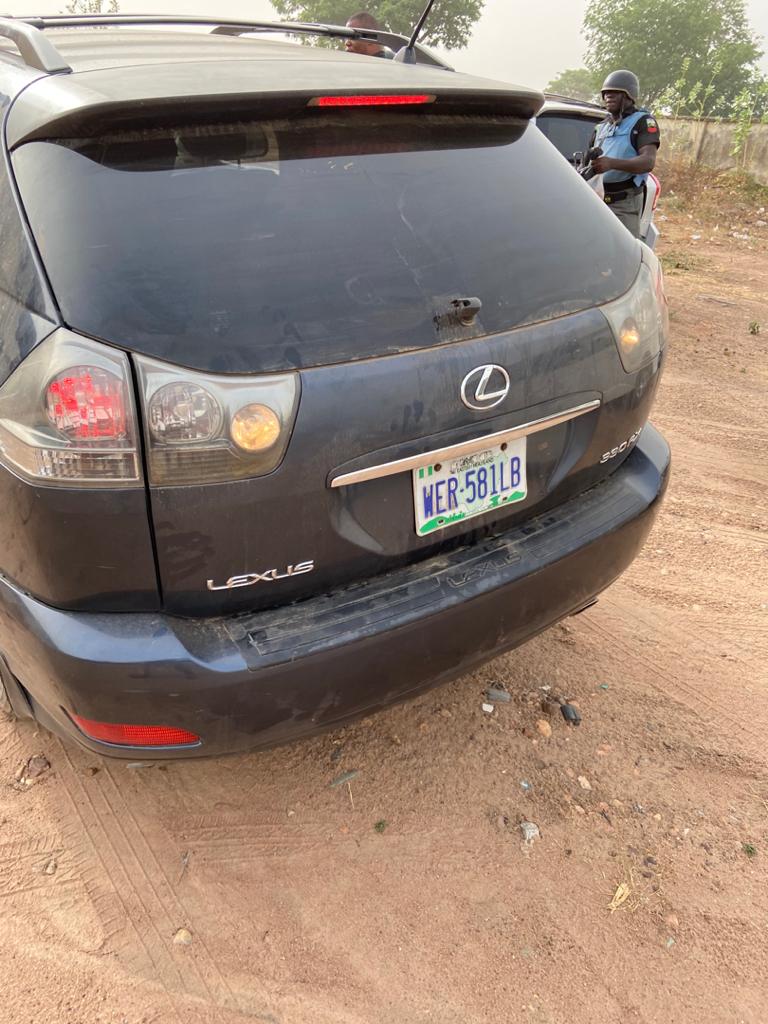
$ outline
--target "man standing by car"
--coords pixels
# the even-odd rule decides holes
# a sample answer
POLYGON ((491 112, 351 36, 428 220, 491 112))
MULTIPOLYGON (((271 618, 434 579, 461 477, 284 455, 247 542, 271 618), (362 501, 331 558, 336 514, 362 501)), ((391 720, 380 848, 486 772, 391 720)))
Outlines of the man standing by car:
MULTIPOLYGON (((344 48, 349 52, 387 59, 392 59, 393 54, 376 41, 367 41, 360 39, 346 39, 344 48)), ((348 18, 346 27, 379 31, 383 29, 375 17, 368 12, 362 11, 348 18)))
POLYGON ((602 149, 602 155, 591 162, 593 169, 603 175, 604 199, 619 219, 635 237, 639 237, 646 182, 649 172, 654 168, 660 140, 659 126, 656 120, 648 111, 636 108, 640 87, 637 76, 632 71, 619 70, 610 74, 605 80, 601 92, 608 116, 597 128, 591 144, 602 149))

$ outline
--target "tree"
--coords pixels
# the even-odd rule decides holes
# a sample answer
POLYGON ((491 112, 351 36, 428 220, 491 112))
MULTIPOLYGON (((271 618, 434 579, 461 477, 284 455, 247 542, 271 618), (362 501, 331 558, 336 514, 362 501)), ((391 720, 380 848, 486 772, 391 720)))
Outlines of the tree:
POLYGON ((598 98, 601 81, 595 73, 586 68, 566 69, 552 79, 545 88, 545 92, 554 93, 583 101, 594 102, 598 98))
MULTIPOLYGON (((385 28, 403 35, 409 35, 426 5, 427 0, 339 0, 270 0, 280 17, 291 20, 343 25, 352 14, 364 9, 375 16, 385 28)), ((483 10, 485 0, 440 0, 435 4, 419 39, 427 45, 437 45, 450 49, 457 49, 466 46, 473 27, 483 10)))
POLYGON ((684 98, 693 97, 692 103, 684 102, 679 114, 696 113, 700 116, 730 116, 735 101, 752 80, 762 51, 748 21, 743 0, 590 0, 584 19, 584 33, 588 44, 586 65, 600 77, 618 68, 629 68, 639 75, 641 87, 641 101, 650 107, 658 104, 671 89, 684 98))

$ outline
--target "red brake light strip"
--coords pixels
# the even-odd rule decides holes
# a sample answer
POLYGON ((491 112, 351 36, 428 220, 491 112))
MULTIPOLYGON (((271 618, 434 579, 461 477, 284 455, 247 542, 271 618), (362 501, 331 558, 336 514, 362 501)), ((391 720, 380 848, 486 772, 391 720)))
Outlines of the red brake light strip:
POLYGON ((434 102, 436 95, 430 94, 358 94, 354 95, 332 95, 315 97, 309 101, 308 106, 331 107, 360 107, 383 106, 421 105, 434 102))

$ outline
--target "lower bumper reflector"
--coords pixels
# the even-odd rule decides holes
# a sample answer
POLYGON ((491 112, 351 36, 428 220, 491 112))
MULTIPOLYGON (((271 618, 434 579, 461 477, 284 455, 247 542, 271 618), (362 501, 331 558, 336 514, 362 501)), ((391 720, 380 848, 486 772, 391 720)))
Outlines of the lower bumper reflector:
POLYGON ((142 725, 109 723, 92 720, 73 714, 71 718, 84 734, 93 739, 113 744, 128 746, 159 747, 190 745, 198 744, 201 740, 199 736, 185 729, 159 725, 142 725))

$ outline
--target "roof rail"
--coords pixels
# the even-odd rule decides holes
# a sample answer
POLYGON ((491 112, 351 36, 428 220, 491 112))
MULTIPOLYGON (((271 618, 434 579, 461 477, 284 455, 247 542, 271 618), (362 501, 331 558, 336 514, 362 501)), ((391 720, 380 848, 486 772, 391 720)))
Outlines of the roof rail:
POLYGON ((0 20, 0 38, 6 38, 15 43, 24 62, 28 66, 49 74, 73 71, 56 48, 35 25, 28 21, 3 16, 0 20))
MULTIPOLYGON (((0 24, 11 26, 6 33, 0 29, 0 35, 5 34, 12 38, 10 28, 25 29, 24 40, 31 38, 26 33, 31 31, 36 41, 35 48, 39 47, 38 40, 42 38, 41 30, 49 28, 101 27, 142 25, 173 26, 212 26, 212 34, 237 36, 253 32, 267 32, 374 41, 395 50, 408 45, 409 40, 406 36, 382 30, 373 30, 315 23, 236 20, 202 16, 138 15, 107 14, 103 15, 57 15, 11 19, 0 19, 0 24)), ((454 68, 417 43, 416 48, 418 62, 450 70, 454 68)), ((49 48, 48 59, 52 64, 51 53, 55 54, 60 66, 50 70, 71 70, 51 44, 45 41, 49 48)), ((19 43, 19 48, 26 63, 44 70, 49 69, 31 61, 19 43)))
POLYGON ((587 101, 555 93, 545 92, 544 95, 546 100, 550 100, 576 106, 587 106, 599 111, 605 112, 605 108, 593 101, 587 101))

